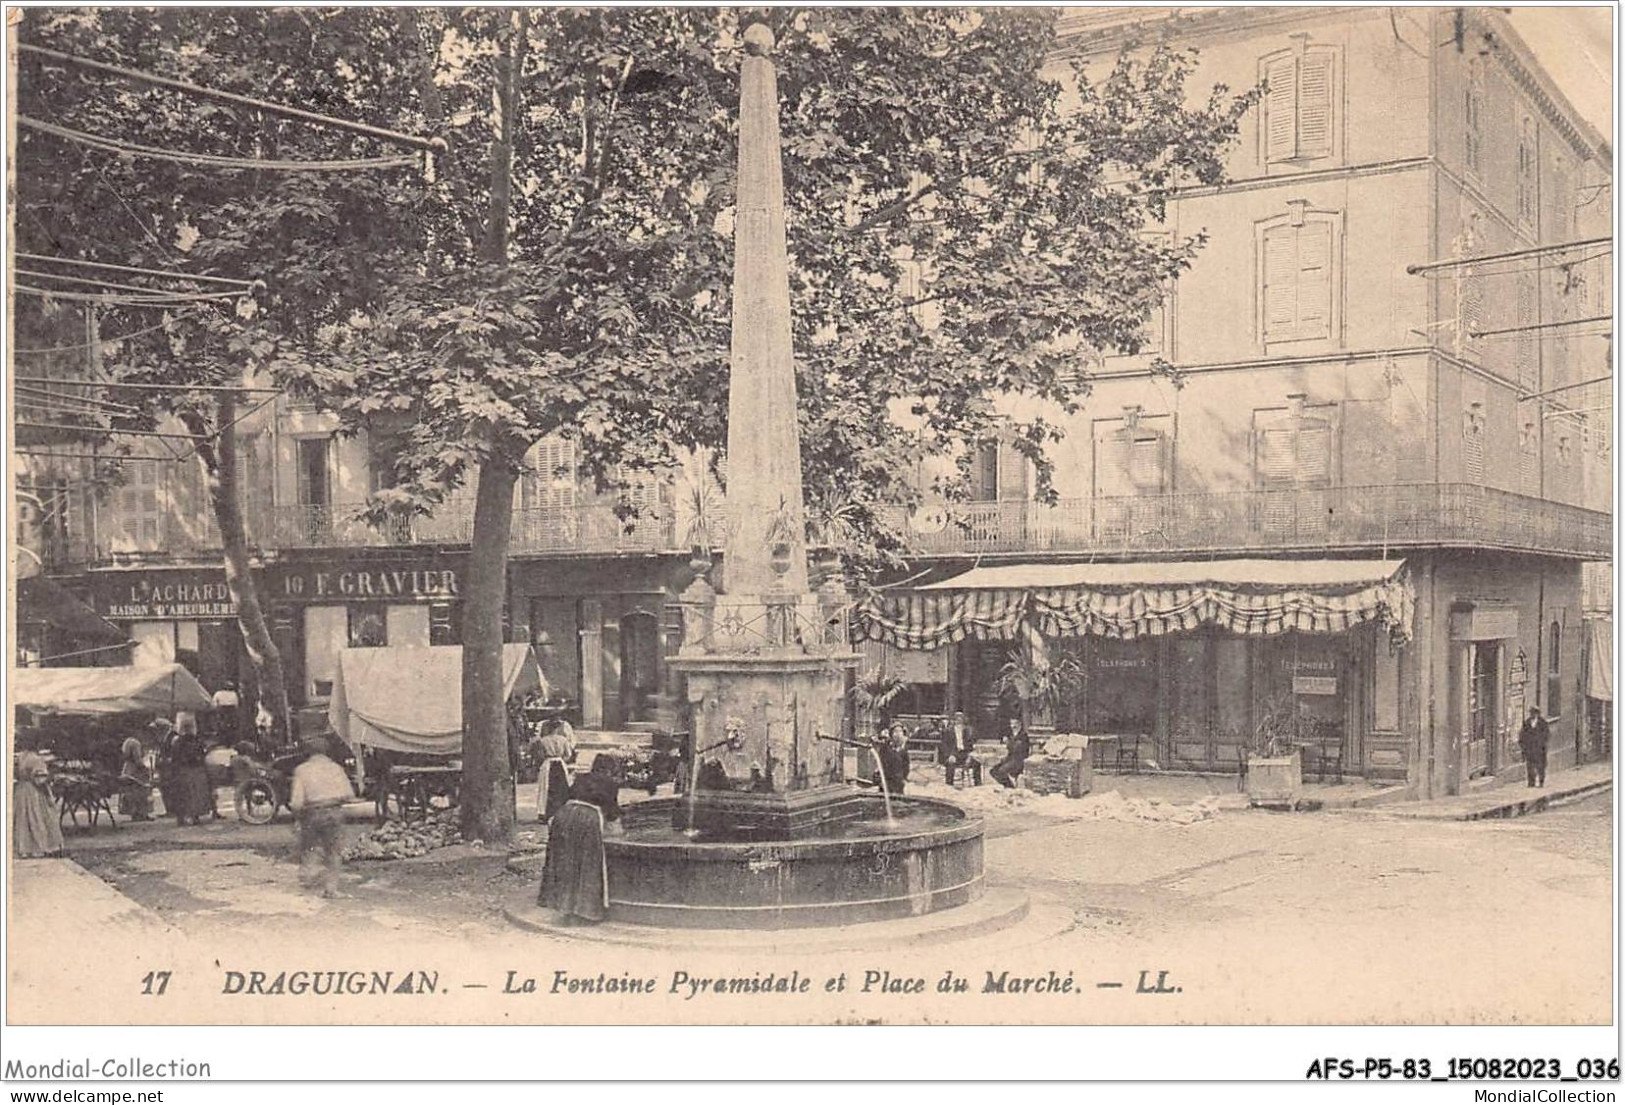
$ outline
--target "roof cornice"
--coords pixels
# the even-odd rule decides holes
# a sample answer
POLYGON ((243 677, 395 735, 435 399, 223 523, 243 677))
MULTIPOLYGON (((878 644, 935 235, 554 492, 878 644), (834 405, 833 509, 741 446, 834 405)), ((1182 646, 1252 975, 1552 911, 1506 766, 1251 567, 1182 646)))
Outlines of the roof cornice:
POLYGON ((1536 105, 1547 119, 1571 144, 1582 158, 1594 158, 1605 163, 1611 172, 1612 153, 1609 141, 1585 120, 1547 74, 1509 20, 1498 10, 1487 8, 1465 8, 1466 19, 1487 34, 1494 56, 1500 60, 1515 82, 1536 105))

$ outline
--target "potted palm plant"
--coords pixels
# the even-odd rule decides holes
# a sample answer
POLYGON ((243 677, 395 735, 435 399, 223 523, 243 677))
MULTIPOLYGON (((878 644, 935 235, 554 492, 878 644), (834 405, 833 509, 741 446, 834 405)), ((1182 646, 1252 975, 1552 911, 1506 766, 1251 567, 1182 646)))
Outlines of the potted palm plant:
POLYGON ((1082 685, 1083 671, 1072 657, 1064 657, 1054 663, 1025 649, 1011 649, 996 679, 995 688, 1001 697, 1015 699, 1020 703, 1024 725, 1031 731, 1052 730, 1060 708, 1074 697, 1082 685))
POLYGON ((1302 780, 1301 754, 1296 742, 1299 736, 1296 704, 1291 695, 1275 696, 1264 705, 1248 751, 1246 790, 1251 805, 1289 808, 1296 805, 1301 796, 1302 780))

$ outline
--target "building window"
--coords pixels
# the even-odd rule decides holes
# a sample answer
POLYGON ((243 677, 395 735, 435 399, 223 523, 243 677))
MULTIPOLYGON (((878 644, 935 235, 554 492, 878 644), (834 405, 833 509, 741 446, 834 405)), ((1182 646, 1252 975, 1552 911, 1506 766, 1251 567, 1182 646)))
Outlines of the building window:
POLYGON ((1463 415, 1463 450, 1465 478, 1469 483, 1480 484, 1484 483, 1485 469, 1484 444, 1485 434, 1485 417, 1483 403, 1473 401, 1463 415))
POLYGON ((1518 149, 1518 217, 1521 224, 1532 227, 1537 225, 1538 199, 1538 156, 1537 133, 1533 119, 1526 115, 1521 121, 1518 149))
POLYGON ((1538 436, 1535 421, 1526 421, 1520 430, 1519 485, 1522 494, 1534 496, 1539 494, 1538 436))
MULTIPOLYGON (((1165 494, 1169 489, 1171 438, 1162 427, 1143 420, 1137 411, 1130 411, 1121 419, 1096 424, 1094 489, 1096 497, 1125 497, 1165 494)), ((1156 421, 1165 425, 1168 421, 1167 416, 1158 416, 1156 421)))
POLYGON ((347 645, 352 648, 385 647, 389 641, 387 607, 381 603, 360 603, 347 605, 347 645))
POLYGON ((1260 81, 1266 86, 1263 104, 1262 137, 1263 161, 1268 165, 1325 158, 1333 155, 1334 113, 1336 94, 1335 50, 1331 46, 1309 46, 1301 41, 1295 46, 1268 56, 1260 62, 1260 81))
POLYGON ((1302 203, 1292 205, 1292 213, 1258 227, 1259 318, 1258 329, 1263 343, 1331 339, 1337 326, 1336 266, 1339 237, 1335 215, 1307 211, 1302 203))
POLYGON ((978 446, 972 459, 970 482, 970 500, 978 502, 996 502, 999 497, 999 445, 995 442, 978 446))
POLYGON ((1561 624, 1555 620, 1550 624, 1549 637, 1545 714, 1551 718, 1561 717, 1562 713, 1561 647, 1561 624))
POLYGON ((1258 486, 1268 489, 1297 488, 1323 488, 1333 485, 1334 426, 1330 418, 1298 408, 1286 416, 1260 422, 1260 417, 1279 412, 1255 412, 1255 478, 1258 486))
POLYGON ((1517 279, 1516 325, 1520 328, 1515 337, 1515 373, 1519 389, 1526 394, 1531 394, 1538 390, 1537 364, 1537 331, 1532 328, 1536 325, 1536 291, 1533 278, 1526 274, 1520 274, 1517 279))
POLYGON ((299 505, 320 510, 328 507, 331 502, 330 471, 331 439, 326 437, 297 439, 297 496, 299 505))
POLYGON ((1482 59, 1474 57, 1469 64, 1466 86, 1464 108, 1465 166, 1468 172, 1476 175, 1481 173, 1482 147, 1482 126, 1481 122, 1484 100, 1484 76, 1482 59))
POLYGON ((157 551, 161 548, 162 490, 165 467, 157 460, 135 460, 122 464, 121 472, 124 482, 113 495, 114 519, 118 535, 116 551, 157 551))

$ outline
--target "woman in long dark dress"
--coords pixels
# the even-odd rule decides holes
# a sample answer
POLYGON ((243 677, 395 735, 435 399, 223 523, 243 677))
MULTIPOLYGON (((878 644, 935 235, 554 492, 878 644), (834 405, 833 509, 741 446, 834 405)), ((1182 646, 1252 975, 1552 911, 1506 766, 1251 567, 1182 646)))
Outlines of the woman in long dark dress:
POLYGON ((199 825, 202 816, 212 811, 212 791, 209 783, 205 760, 207 750, 194 722, 178 729, 174 739, 171 759, 175 776, 172 791, 174 805, 173 809, 178 825, 199 825))
POLYGON ((579 776, 570 787, 568 800, 550 823, 545 861, 538 896, 538 905, 561 912, 565 917, 600 923, 608 917, 608 892, 604 842, 605 834, 619 831, 618 783, 613 772, 612 758, 601 754, 595 758, 589 773, 579 776))

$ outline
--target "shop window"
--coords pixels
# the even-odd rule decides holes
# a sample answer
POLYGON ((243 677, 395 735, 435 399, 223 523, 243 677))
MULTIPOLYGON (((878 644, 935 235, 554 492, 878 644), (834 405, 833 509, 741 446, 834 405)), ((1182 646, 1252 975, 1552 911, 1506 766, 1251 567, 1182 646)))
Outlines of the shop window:
POLYGON ((1265 165, 1310 161, 1333 155, 1337 80, 1335 47, 1308 44, 1300 40, 1294 47, 1266 56, 1260 63, 1260 80, 1266 86, 1262 111, 1262 154, 1265 165))
POLYGON ((431 613, 427 606, 420 604, 392 604, 387 607, 385 623, 385 643, 394 646, 427 646, 432 642, 431 613))
POLYGON ((429 607, 429 645, 434 646, 457 645, 461 643, 460 630, 459 607, 449 604, 434 604, 429 607))
POLYGON ((1468 172, 1478 176, 1481 172, 1483 142, 1482 131, 1482 117, 1484 105, 1484 79, 1483 62, 1481 58, 1473 58, 1469 63, 1465 92, 1464 115, 1465 167, 1468 172))
POLYGON ((1550 624, 1547 663, 1547 680, 1545 712, 1549 718, 1561 717, 1563 710, 1561 668, 1562 632, 1561 624, 1555 620, 1550 624))
POLYGON ((383 647, 389 644, 388 624, 388 608, 382 603, 360 603, 347 605, 347 646, 352 648, 383 647))
POLYGON ((1337 330, 1336 265, 1340 242, 1336 215, 1308 211, 1303 203, 1293 203, 1289 214, 1259 225, 1257 232, 1258 309, 1257 332, 1263 344, 1330 339, 1337 330))

